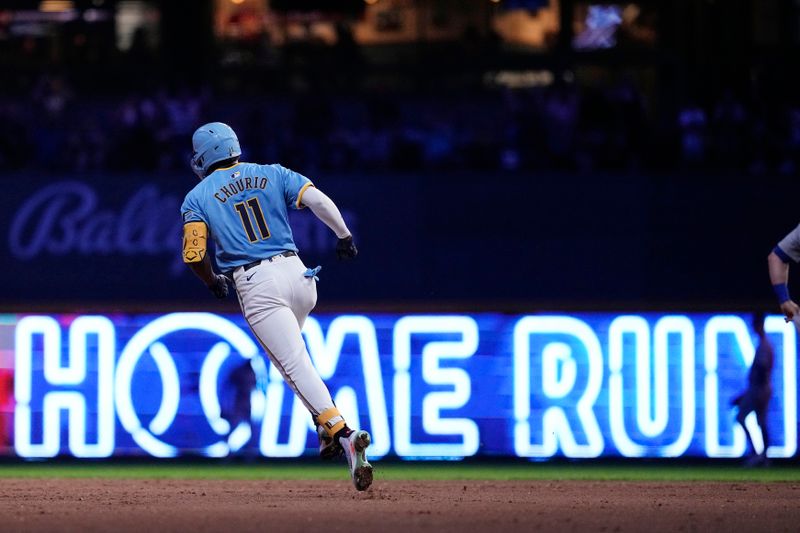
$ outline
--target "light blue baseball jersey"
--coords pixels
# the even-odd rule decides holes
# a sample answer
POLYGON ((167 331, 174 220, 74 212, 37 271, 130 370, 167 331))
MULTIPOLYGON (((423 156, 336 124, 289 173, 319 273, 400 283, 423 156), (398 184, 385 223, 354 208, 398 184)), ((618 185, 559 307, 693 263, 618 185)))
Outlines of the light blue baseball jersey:
POLYGON ((229 167, 216 170, 206 177, 187 194, 181 208, 183 222, 203 221, 207 226, 216 246, 216 260, 218 268, 224 272, 259 259, 265 259, 285 251, 298 251, 294 241, 288 218, 288 208, 301 209, 302 194, 313 184, 309 179, 278 164, 262 165, 242 162, 229 167))

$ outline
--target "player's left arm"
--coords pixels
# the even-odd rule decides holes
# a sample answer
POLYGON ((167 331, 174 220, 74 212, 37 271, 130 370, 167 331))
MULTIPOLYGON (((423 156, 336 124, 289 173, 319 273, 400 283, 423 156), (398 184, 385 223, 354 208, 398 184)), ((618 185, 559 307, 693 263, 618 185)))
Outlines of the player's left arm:
POLYGON ((283 173, 285 190, 287 195, 287 203, 297 210, 308 206, 314 214, 334 232, 338 239, 336 251, 338 259, 354 259, 358 253, 353 237, 344 220, 339 209, 329 197, 314 187, 313 183, 305 177, 284 167, 279 167, 283 173))
POLYGON ((200 221, 192 221, 184 224, 183 253, 183 261, 217 298, 225 298, 228 293, 227 279, 224 275, 214 273, 207 251, 208 229, 205 223, 200 221))
POLYGON ((326 195, 315 188, 308 188, 302 198, 302 204, 310 208, 314 214, 334 232, 338 239, 336 250, 338 259, 351 259, 355 258, 358 252, 355 246, 351 232, 347 227, 339 210, 333 201, 326 195))

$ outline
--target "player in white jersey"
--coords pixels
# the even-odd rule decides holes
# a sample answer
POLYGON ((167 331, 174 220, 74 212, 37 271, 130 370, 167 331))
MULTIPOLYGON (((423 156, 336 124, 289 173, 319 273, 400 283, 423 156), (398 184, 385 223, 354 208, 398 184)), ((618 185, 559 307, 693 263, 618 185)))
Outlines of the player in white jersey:
POLYGON ((367 432, 351 430, 334 404, 326 386, 313 366, 301 334, 304 321, 316 303, 316 275, 320 268, 308 269, 298 257, 288 219, 288 209, 308 208, 337 235, 338 241, 336 251, 340 259, 352 259, 358 254, 351 234, 335 204, 305 177, 279 165, 262 165, 240 162, 241 151, 237 137, 229 126, 219 122, 202 125, 193 135, 192 168, 201 180, 187 195, 181 209, 184 225, 183 260, 218 298, 228 296, 228 279, 232 279, 244 315, 254 334, 286 381, 311 414, 316 425, 322 458, 332 458, 344 454, 348 462, 353 483, 358 490, 366 490, 372 482, 372 468, 365 455, 371 438, 367 432), (206 251, 209 233, 216 244, 215 259, 220 273, 215 273, 206 251))
POLYGON ((789 263, 800 261, 800 226, 798 226, 776 245, 768 257, 768 266, 770 279, 779 302, 781 310, 787 321, 800 317, 800 306, 790 298, 788 287, 789 263))

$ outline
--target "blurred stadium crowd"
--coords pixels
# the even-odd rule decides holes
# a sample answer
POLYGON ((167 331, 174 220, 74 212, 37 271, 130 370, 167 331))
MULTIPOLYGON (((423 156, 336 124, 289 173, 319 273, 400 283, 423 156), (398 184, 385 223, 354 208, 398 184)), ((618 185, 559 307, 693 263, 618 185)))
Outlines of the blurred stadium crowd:
POLYGON ((68 76, 50 73, 39 76, 23 94, 0 94, 0 164, 7 170, 34 169, 45 172, 158 171, 186 171, 191 131, 206 120, 226 120, 239 132, 249 160, 278 161, 310 173, 318 171, 398 171, 483 170, 524 171, 549 169, 576 171, 613 170, 733 170, 755 175, 766 173, 796 174, 800 160, 800 104, 723 91, 704 101, 691 101, 666 113, 649 113, 651 106, 632 80, 625 79, 601 88, 560 81, 544 87, 461 91, 403 91, 275 93, 253 96, 216 94, 210 86, 159 87, 150 91, 86 95, 74 89, 68 76))

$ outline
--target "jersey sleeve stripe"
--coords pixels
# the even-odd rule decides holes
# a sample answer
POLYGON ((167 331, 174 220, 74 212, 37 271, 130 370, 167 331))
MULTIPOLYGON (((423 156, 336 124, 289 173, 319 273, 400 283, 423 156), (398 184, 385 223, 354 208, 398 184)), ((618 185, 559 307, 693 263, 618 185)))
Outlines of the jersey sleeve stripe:
POLYGON ((788 263, 792 262, 792 258, 782 250, 779 246, 775 246, 774 250, 773 251, 784 263, 788 263))
POLYGON ((301 204, 303 195, 308 188, 314 186, 312 182, 308 182, 302 187, 298 193, 297 197, 296 206, 299 209, 303 208, 301 204))

